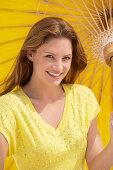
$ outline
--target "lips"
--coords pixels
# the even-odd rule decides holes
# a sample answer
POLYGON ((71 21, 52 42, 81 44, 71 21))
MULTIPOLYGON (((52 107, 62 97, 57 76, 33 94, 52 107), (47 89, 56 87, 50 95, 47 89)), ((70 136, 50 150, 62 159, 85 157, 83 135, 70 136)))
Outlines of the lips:
POLYGON ((56 74, 57 73, 47 72, 50 76, 57 78, 59 78, 62 73, 56 74))

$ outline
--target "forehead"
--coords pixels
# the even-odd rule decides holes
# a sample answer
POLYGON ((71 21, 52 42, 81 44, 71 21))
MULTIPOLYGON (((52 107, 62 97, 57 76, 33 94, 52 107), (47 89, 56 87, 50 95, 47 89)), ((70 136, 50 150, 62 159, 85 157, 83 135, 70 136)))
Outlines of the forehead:
POLYGON ((67 52, 72 52, 72 44, 70 40, 66 38, 53 38, 51 39, 46 42, 41 46, 38 48, 37 47, 37 51, 42 52, 43 52, 48 50, 52 52, 53 51, 54 52, 58 52, 58 50, 64 52, 64 51, 67 52))

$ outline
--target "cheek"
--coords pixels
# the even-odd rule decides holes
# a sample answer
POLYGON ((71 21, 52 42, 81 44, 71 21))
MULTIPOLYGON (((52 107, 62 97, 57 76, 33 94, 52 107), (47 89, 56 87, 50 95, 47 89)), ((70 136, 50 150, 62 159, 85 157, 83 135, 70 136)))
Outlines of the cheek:
POLYGON ((67 75, 71 67, 71 64, 69 62, 67 65, 66 63, 64 69, 65 75, 67 75))
POLYGON ((51 66, 51 63, 49 62, 41 62, 40 65, 41 68, 45 68, 45 69, 51 66))
POLYGON ((71 62, 67 63, 65 67, 66 67, 67 70, 69 70, 71 66, 71 62))
POLYGON ((48 71, 48 69, 51 65, 51 63, 50 62, 40 61, 36 61, 35 66, 35 70, 42 71, 43 72, 44 71, 48 71))
POLYGON ((42 67, 46 64, 42 59, 38 58, 39 59, 35 59, 34 64, 34 66, 38 68, 38 67, 42 67))

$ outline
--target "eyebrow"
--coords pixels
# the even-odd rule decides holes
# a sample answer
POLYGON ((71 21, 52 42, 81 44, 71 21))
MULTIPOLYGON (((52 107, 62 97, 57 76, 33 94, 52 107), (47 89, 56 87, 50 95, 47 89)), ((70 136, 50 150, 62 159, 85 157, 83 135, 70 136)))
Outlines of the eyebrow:
MULTIPOLYGON (((51 52, 43 52, 46 53, 50 53, 48 54, 57 55, 51 52)), ((71 54, 67 54, 63 56, 72 56, 72 52, 71 54)))

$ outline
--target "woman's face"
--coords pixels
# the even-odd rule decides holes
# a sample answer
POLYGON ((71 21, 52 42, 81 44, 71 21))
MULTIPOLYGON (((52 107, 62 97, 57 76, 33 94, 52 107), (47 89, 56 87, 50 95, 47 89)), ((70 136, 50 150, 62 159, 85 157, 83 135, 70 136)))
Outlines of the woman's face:
POLYGON ((29 51, 27 54, 28 58, 33 62, 33 73, 32 75, 34 79, 39 81, 38 82, 40 81, 40 83, 45 83, 49 85, 59 85, 64 78, 67 74, 70 68, 72 59, 72 46, 71 41, 65 38, 54 38, 45 43, 34 52, 30 53, 29 51))

